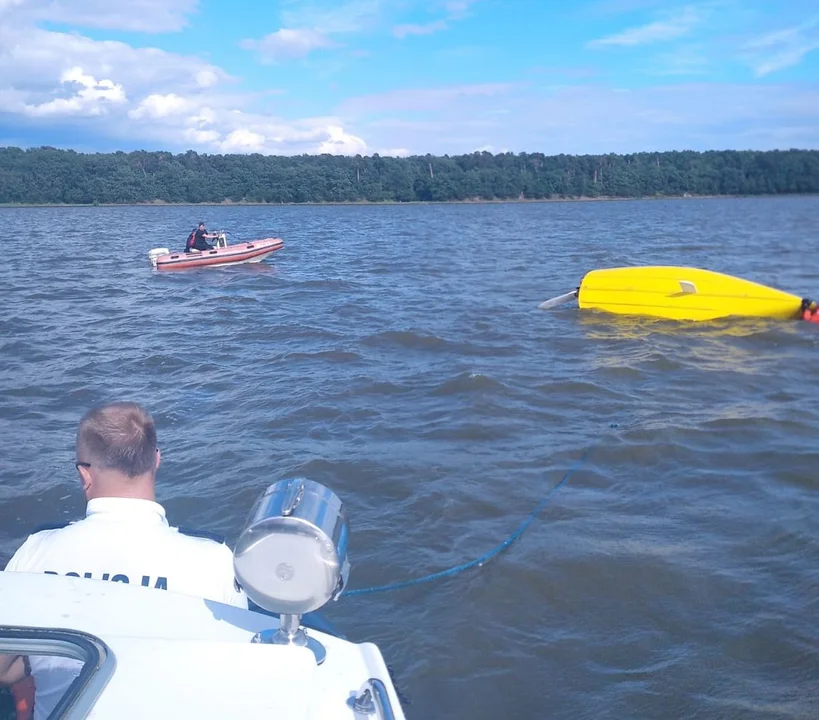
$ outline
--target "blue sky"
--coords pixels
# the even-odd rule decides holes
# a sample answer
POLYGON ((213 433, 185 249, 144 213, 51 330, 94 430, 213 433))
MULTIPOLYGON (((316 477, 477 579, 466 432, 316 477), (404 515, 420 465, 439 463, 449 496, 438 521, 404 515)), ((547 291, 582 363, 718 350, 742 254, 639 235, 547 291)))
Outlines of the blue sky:
POLYGON ((544 0, 285 0, 0 0, 0 145, 50 145, 86 151, 154 149, 216 153, 459 154, 477 150, 576 154, 668 150, 819 148, 819 4, 814 0, 719 0, 675 3, 669 0, 593 0, 577 2, 544 0))

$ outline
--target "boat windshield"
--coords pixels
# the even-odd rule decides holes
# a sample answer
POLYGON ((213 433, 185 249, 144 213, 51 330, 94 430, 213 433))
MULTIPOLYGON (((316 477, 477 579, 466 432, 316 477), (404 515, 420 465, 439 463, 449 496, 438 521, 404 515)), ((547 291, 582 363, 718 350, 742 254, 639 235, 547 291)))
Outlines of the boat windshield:
POLYGON ((0 626, 0 658, 10 659, 18 655, 17 668, 24 668, 25 678, 0 687, 0 720, 18 717, 18 709, 30 709, 35 701, 50 719, 64 717, 70 712, 78 712, 81 717, 91 708, 113 672, 114 659, 110 650, 100 639, 82 632, 41 628, 0 626))

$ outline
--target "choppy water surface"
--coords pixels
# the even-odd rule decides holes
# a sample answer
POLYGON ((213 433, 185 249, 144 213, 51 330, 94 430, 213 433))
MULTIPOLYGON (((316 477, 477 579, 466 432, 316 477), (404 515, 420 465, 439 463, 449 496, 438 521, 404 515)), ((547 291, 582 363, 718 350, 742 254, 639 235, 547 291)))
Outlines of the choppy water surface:
POLYGON ((157 420, 163 454, 158 493, 173 522, 205 526, 235 539, 256 496, 272 481, 302 473, 331 486, 347 504, 352 522, 350 589, 406 580, 471 560, 506 539, 586 450, 588 457, 518 542, 488 565, 439 582, 384 594, 343 598, 324 613, 352 639, 378 642, 408 701, 409 718, 816 718, 819 711, 819 363, 819 326, 796 322, 758 321, 682 324, 585 314, 568 305, 547 313, 535 309, 540 301, 573 289, 590 268, 628 264, 688 264, 728 272, 807 296, 819 297, 819 198, 385 207, 4 209, 0 362, 0 561, 4 563, 34 524, 81 514, 84 506, 72 463, 75 424, 89 405, 126 397, 145 403, 157 420), (286 247, 262 265, 159 275, 146 262, 150 247, 179 247, 199 218, 240 238, 279 235, 286 247))

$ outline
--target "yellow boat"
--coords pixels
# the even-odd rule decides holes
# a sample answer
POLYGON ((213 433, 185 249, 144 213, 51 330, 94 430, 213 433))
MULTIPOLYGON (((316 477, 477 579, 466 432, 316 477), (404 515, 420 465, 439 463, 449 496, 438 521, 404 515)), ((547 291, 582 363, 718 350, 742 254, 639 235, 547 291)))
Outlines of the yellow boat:
POLYGON ((592 270, 584 276, 578 290, 542 303, 539 308, 546 309, 576 296, 580 309, 590 309, 619 314, 648 316, 667 319, 704 321, 727 317, 760 317, 786 319, 798 319, 808 300, 774 288, 714 271, 688 267, 662 266, 643 266, 592 270))

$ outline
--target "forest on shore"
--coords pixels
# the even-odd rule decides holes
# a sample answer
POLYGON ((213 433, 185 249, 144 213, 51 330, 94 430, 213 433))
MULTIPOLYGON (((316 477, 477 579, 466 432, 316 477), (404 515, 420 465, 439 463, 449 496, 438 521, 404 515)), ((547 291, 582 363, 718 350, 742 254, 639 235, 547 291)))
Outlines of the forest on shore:
POLYGON ((683 151, 625 154, 548 156, 540 153, 474 153, 455 156, 417 156, 405 157, 310 155, 284 156, 199 154, 192 151, 181 154, 159 151, 84 153, 48 147, 28 148, 0 147, 0 204, 31 205, 55 204, 226 203, 313 203, 478 201, 762 195, 819 193, 819 150, 735 151, 683 151))

